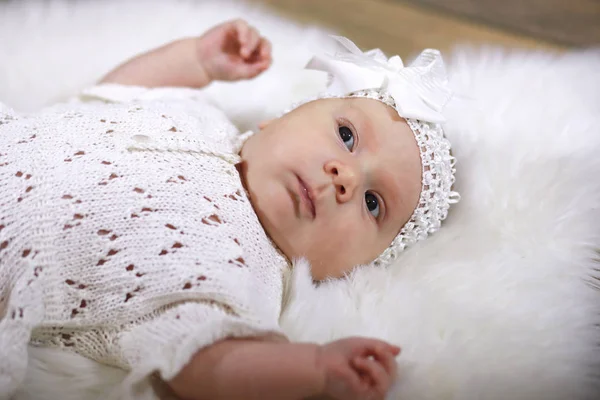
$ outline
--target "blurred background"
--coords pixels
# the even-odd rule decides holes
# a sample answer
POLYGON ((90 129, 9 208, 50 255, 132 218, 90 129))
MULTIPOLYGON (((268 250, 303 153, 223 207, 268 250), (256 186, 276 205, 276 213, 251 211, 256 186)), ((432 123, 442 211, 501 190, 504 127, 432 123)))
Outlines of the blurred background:
POLYGON ((344 35, 352 38, 360 47, 367 48, 379 47, 387 53, 413 54, 426 47, 436 47, 443 51, 449 50, 457 43, 487 44, 531 49, 535 48, 560 51, 569 48, 600 46, 600 0, 252 0, 253 2, 265 4, 285 15, 301 22, 316 23, 332 28, 344 35))
POLYGON ((94 82, 125 59, 174 39, 199 34, 220 21, 242 16, 259 25, 262 31, 273 41, 278 53, 278 68, 274 76, 286 77, 292 91, 300 90, 304 85, 294 85, 292 71, 299 71, 306 63, 315 47, 319 49, 324 37, 323 29, 313 29, 314 25, 321 26, 350 38, 363 49, 380 48, 389 55, 397 54, 406 59, 413 57, 426 47, 437 48, 449 56, 457 45, 487 46, 556 52, 587 47, 600 47, 600 0, 38 0, 0 0, 0 100, 20 110, 35 110, 45 105, 66 99, 94 82), (285 18, 281 19, 261 11, 266 6, 285 18), (290 19, 300 24, 289 23, 290 19))

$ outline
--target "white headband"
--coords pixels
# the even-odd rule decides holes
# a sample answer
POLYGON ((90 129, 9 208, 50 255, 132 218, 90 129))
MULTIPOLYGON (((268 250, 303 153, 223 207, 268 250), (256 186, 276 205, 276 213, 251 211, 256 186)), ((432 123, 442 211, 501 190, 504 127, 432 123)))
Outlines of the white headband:
POLYGON ((411 217, 387 249, 373 263, 377 265, 388 264, 409 245, 425 238, 430 234, 438 230, 447 215, 450 205, 459 201, 460 195, 451 189, 455 179, 455 159, 450 153, 451 145, 444 135, 441 123, 445 121, 442 111, 452 97, 452 92, 449 87, 445 67, 439 51, 430 49, 424 50, 415 61, 405 68, 399 55, 388 59, 381 50, 375 49, 363 53, 354 43, 345 37, 332 36, 342 47, 334 56, 314 57, 309 63, 307 68, 323 71, 329 74, 329 84, 326 92, 317 98, 336 98, 363 97, 380 101, 394 108, 407 122, 414 134, 420 151, 422 168, 422 186, 419 202, 411 217))
POLYGON ((323 57, 314 57, 306 68, 324 71, 330 74, 330 79, 327 90, 329 94, 342 96, 355 91, 369 89, 377 89, 391 95, 395 102, 397 112, 401 117, 415 119, 435 123, 445 122, 445 117, 440 113, 452 97, 452 92, 448 86, 448 80, 444 64, 439 50, 428 49, 424 50, 415 61, 405 68, 400 56, 394 56, 388 59, 380 49, 374 49, 363 53, 353 42, 344 37, 332 36, 341 46, 341 50, 333 56, 323 57))

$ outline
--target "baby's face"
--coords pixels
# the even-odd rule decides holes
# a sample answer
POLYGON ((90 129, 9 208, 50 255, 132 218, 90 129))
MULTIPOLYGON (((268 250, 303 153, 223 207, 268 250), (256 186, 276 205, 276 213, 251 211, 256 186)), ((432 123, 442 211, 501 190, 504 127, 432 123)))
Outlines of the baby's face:
POLYGON ((386 249, 416 208, 421 190, 421 169, 420 154, 413 134, 404 120, 389 106, 371 99, 356 98, 352 99, 327 99, 310 102, 271 122, 245 143, 241 155, 244 162, 241 170, 252 203, 261 223, 273 241, 290 259, 304 257, 311 261, 313 278, 319 280, 329 277, 339 277, 357 265, 370 263, 386 249))

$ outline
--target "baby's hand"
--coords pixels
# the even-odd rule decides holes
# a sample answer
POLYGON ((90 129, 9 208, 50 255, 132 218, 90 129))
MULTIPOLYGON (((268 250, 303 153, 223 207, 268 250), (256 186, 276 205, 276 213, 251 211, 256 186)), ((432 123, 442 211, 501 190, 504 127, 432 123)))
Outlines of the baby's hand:
POLYGON ((340 400, 374 400, 384 399, 395 378, 397 369, 395 358, 400 352, 400 348, 379 340, 363 338, 346 338, 322 346, 319 356, 319 364, 323 367, 325 375, 325 395, 329 398, 340 400))
POLYGON ((213 80, 224 80, 229 81, 253 78, 267 69, 271 63, 271 45, 269 41, 260 35, 258 31, 243 20, 239 19, 220 24, 213 28, 197 39, 197 49, 199 60, 209 78, 213 80))

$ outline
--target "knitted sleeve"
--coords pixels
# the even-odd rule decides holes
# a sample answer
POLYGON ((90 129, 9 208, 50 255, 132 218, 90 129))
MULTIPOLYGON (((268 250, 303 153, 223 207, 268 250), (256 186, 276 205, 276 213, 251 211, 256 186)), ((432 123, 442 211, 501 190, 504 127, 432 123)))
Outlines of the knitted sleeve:
POLYGON ((271 331, 265 329, 264 324, 250 322, 239 318, 221 304, 208 302, 197 303, 187 302, 176 306, 166 311, 162 315, 123 333, 121 337, 121 345, 131 366, 131 372, 117 391, 116 398, 133 398, 133 396, 150 395, 152 391, 152 380, 157 374, 161 380, 167 381, 174 377, 198 350, 224 339, 233 338, 250 338, 276 340, 285 340, 283 335, 279 333, 275 325, 271 331), (198 321, 191 326, 188 321, 198 321))

